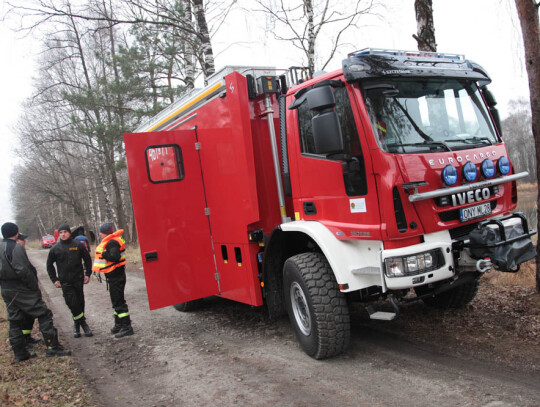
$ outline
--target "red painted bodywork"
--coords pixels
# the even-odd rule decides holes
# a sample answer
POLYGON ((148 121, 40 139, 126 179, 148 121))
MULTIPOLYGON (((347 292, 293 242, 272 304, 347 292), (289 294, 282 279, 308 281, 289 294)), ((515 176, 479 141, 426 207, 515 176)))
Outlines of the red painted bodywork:
MULTIPOLYGON (((215 98, 198 108, 196 116, 183 124, 172 124, 173 131, 125 135, 126 151, 133 202, 151 309, 214 295, 257 306, 262 305, 259 256, 265 248, 249 240, 248 232, 260 228, 268 237, 281 222, 267 121, 263 97, 248 100, 246 78, 236 72, 226 76, 226 96, 215 98), (170 157, 172 145, 178 145, 182 152, 182 168, 177 169, 170 157), (158 157, 157 164, 147 164, 147 147, 159 149, 152 152, 167 152, 158 157), (157 260, 147 260, 144 256, 157 251, 157 260), (172 177, 183 179, 162 182, 172 177)), ((433 199, 410 203, 402 184, 414 181, 427 181, 430 185, 419 188, 419 193, 444 188, 440 173, 451 157, 460 173, 462 165, 469 159, 478 166, 488 153, 493 160, 507 153, 503 144, 470 150, 424 154, 389 154, 379 148, 358 86, 346 84, 365 161, 368 193, 362 197, 346 196, 341 162, 302 154, 300 150, 297 110, 287 110, 287 140, 292 196, 286 198, 287 216, 299 220, 317 220, 329 228, 339 240, 381 240, 386 248, 398 248, 421 243, 421 235, 464 225, 457 220, 443 223, 437 214, 449 208, 438 207, 433 199), (392 191, 395 186, 398 190, 408 225, 416 224, 403 233, 397 230, 392 191), (365 198, 366 211, 361 213, 352 212, 352 199, 365 198), (302 206, 305 201, 315 202, 317 209, 316 215, 306 215, 302 206), (471 156, 459 162, 457 156, 471 156)), ((493 215, 514 209, 510 184, 502 184, 497 195, 489 198, 498 200, 493 215)), ((306 82, 287 93, 287 107, 294 99, 294 92, 325 79, 344 79, 340 71, 306 82)), ((277 99, 272 96, 277 143, 279 147, 279 125, 277 99)))

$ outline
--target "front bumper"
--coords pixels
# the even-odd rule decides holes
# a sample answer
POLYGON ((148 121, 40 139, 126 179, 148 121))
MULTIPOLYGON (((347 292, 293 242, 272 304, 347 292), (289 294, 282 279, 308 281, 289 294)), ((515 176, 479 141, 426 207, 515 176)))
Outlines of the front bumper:
POLYGON ((392 290, 406 289, 447 279, 453 277, 455 273, 454 262, 452 252, 452 242, 448 230, 424 235, 424 243, 397 249, 382 250, 381 257, 385 284, 387 289, 392 290), (384 271, 386 259, 411 256, 420 253, 434 250, 441 249, 444 262, 440 267, 421 273, 417 273, 409 275, 396 277, 388 277, 384 271))

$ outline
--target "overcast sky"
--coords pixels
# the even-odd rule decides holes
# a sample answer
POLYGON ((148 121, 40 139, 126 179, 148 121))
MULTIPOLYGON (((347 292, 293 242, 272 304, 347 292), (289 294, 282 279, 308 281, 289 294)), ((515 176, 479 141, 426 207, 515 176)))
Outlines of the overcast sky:
MULTIPOLYGON (((483 66, 494 80, 490 87, 498 100, 502 118, 506 117, 508 101, 518 98, 528 98, 528 89, 526 75, 524 70, 522 44, 518 21, 511 0, 433 0, 438 51, 461 54, 483 66)), ((2 60, 0 68, 0 224, 14 220, 10 200, 10 185, 11 171, 17 162, 12 149, 17 143, 13 128, 21 113, 21 103, 32 94, 32 80, 36 67, 35 56, 39 49, 36 40, 13 33, 0 20, 0 53, 2 60)), ((213 40, 217 68, 227 65, 241 65, 272 66, 285 68, 302 63, 297 50, 283 43, 276 43, 271 36, 258 35, 257 24, 264 19, 251 15, 247 17, 237 11, 229 16, 229 24, 213 40)), ((353 33, 347 38, 351 45, 347 52, 368 47, 414 50, 417 45, 411 35, 416 32, 414 9, 414 0, 386 0, 387 8, 384 12, 384 19, 365 18, 363 22, 366 28, 353 33)), ((341 56, 332 63, 330 70, 339 68, 341 60, 341 56)), ((2 0, 2 16, 6 10, 2 0)))

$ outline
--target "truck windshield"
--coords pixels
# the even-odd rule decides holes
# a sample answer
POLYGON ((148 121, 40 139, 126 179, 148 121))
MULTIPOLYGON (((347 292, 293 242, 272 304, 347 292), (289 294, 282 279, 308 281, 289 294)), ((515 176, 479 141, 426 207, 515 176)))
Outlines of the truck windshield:
POLYGON ((408 79, 387 80, 383 83, 364 83, 363 90, 366 106, 377 141, 383 150, 392 153, 419 153, 467 149, 497 143, 498 140, 489 115, 475 83, 471 81, 455 79, 424 79, 408 79))

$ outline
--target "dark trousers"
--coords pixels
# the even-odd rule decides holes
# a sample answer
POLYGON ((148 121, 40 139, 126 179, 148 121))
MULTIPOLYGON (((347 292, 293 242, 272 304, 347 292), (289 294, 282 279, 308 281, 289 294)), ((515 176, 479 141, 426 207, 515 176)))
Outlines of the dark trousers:
POLYGON ((121 319, 126 318, 129 322, 129 312, 127 304, 125 300, 124 293, 126 282, 126 278, 125 267, 120 267, 110 272, 105 274, 106 278, 108 284, 111 301, 115 316, 117 316, 121 319))
POLYGON ((84 317, 85 301, 84 299, 83 280, 75 282, 61 282, 62 290, 66 305, 67 305, 71 312, 74 320, 78 320, 84 317))
POLYGON ((7 309, 8 319, 10 323, 9 332, 9 341, 16 356, 22 356, 26 354, 26 342, 22 330, 25 319, 31 318, 38 319, 40 330, 45 340, 48 345, 54 344, 57 340, 57 332, 53 324, 53 315, 42 299, 41 292, 24 289, 8 289, 2 288, 1 294, 7 309))
POLYGON ((23 319, 22 326, 23 334, 28 335, 26 334, 30 334, 33 328, 34 320, 34 318, 27 316, 25 316, 24 321, 23 319))

